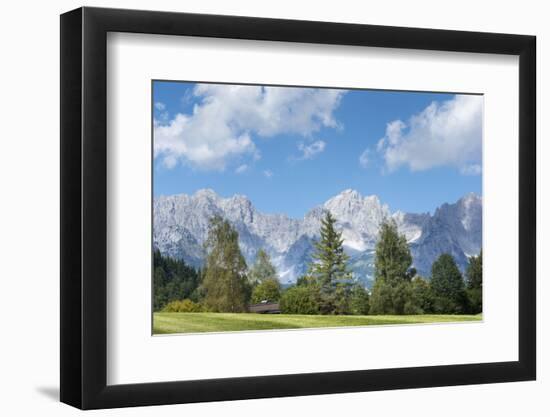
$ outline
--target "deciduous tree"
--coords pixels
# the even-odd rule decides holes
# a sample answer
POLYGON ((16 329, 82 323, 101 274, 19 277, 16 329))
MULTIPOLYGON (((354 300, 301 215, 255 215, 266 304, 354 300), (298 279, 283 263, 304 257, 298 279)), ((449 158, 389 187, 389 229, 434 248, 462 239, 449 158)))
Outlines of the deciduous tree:
POLYGON ((282 295, 280 301, 280 308, 282 313, 289 314, 313 314, 311 315, 319 314, 320 308, 317 298, 317 294, 314 286, 303 285, 301 286, 293 286, 285 290, 282 295))
POLYGON ((251 303, 259 303, 265 301, 275 302, 279 301, 281 294, 281 287, 279 281, 275 278, 267 278, 260 283, 256 286, 254 288, 252 292, 251 303))
POLYGON ((210 222, 208 235, 205 245, 207 255, 204 276, 203 288, 205 293, 204 304, 208 310, 218 312, 245 312, 247 309, 249 289, 246 274, 247 266, 238 244, 238 232, 225 220, 220 217, 214 217, 210 222))

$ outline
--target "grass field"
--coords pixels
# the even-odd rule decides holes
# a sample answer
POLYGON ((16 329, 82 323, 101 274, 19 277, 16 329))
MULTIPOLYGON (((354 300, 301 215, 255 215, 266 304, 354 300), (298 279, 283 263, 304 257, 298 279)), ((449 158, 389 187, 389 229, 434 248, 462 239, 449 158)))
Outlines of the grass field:
POLYGON ((416 315, 394 316, 387 315, 375 316, 327 316, 278 314, 268 315, 264 314, 206 313, 154 313, 153 334, 214 332, 256 330, 291 329, 329 327, 361 326, 376 325, 407 324, 477 321, 482 319, 482 315, 416 315))

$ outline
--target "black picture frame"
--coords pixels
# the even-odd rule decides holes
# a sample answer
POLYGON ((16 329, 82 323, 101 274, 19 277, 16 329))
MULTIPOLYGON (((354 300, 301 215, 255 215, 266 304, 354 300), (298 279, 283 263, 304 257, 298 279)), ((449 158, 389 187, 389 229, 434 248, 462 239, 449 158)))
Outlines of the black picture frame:
POLYGON ((531 36, 304 21, 83 7, 61 15, 61 307, 61 401, 82 409, 89 409, 353 392, 532 380, 536 377, 536 38, 531 36), (108 32, 120 32, 276 41, 516 55, 519 59, 519 294, 519 361, 506 362, 264 376, 107 386, 107 278, 106 274, 107 214, 107 110, 106 38, 108 32))

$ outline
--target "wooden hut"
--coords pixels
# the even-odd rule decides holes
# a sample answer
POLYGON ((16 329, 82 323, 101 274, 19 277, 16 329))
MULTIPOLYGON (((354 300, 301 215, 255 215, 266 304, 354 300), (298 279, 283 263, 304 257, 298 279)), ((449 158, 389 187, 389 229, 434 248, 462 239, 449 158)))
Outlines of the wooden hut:
POLYGON ((249 305, 249 312, 251 313, 268 314, 279 314, 280 312, 279 303, 277 302, 270 302, 266 300, 267 301, 262 301, 261 303, 253 304, 249 305))

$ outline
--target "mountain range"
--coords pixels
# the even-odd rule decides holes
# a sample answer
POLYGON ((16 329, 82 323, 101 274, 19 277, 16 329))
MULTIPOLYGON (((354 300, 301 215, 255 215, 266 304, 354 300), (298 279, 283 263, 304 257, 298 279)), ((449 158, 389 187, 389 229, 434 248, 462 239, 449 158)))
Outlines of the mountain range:
POLYGON ((315 243, 319 236, 320 223, 325 211, 330 211, 337 220, 337 227, 342 233, 345 251, 350 255, 349 265, 355 276, 369 288, 373 283, 374 253, 380 223, 387 218, 392 218, 396 223, 400 232, 405 235, 413 256, 413 265, 421 276, 429 277, 431 265, 441 253, 451 253, 462 270, 466 267, 469 256, 479 254, 482 242, 482 198, 471 192, 452 204, 444 203, 432 213, 406 213, 398 211, 392 213, 387 204, 382 204, 376 195, 363 196, 357 191, 348 189, 331 198, 321 205, 313 208, 301 219, 291 218, 283 214, 269 214, 258 211, 246 196, 240 195, 224 198, 209 189, 202 189, 191 195, 182 194, 156 197, 153 204, 153 245, 165 255, 183 260, 196 267, 203 266, 205 254, 202 246, 207 236, 209 220, 216 214, 226 219, 238 230, 240 248, 248 264, 253 264, 258 249, 263 248, 270 256, 282 283, 291 283, 306 272, 315 243))

